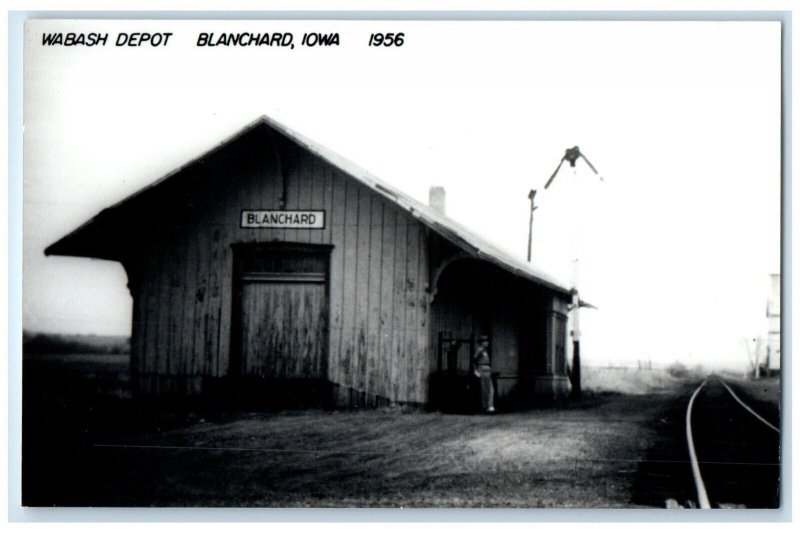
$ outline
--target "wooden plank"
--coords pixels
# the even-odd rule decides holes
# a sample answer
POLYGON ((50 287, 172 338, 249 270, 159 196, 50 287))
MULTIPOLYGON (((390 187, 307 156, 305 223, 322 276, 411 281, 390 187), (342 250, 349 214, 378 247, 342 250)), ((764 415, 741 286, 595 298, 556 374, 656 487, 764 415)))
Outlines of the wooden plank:
POLYGON ((367 325, 366 380, 365 391, 373 395, 381 395, 378 367, 381 356, 380 349, 381 326, 380 317, 381 304, 380 299, 382 294, 381 279, 383 232, 383 200, 371 193, 371 209, 369 243, 369 278, 368 285, 369 289, 368 300, 367 325))
POLYGON ((279 202, 279 171, 272 147, 271 141, 267 140, 263 146, 264 156, 264 166, 260 194, 254 201, 258 202, 258 209, 277 209, 279 202))
POLYGON ((300 377, 313 377, 311 370, 315 362, 312 355, 317 340, 308 333, 315 330, 317 325, 313 323, 313 313, 307 312, 306 304, 314 305, 309 300, 313 298, 314 288, 324 293, 324 286, 306 283, 298 283, 293 289, 293 298, 292 318, 297 325, 294 329, 291 340, 292 346, 292 375, 300 377))
MULTIPOLYGON (((314 163, 313 158, 308 155, 304 155, 301 162, 297 165, 297 170, 293 173, 297 182, 297 190, 296 209, 304 210, 308 210, 312 209, 313 195, 314 167, 314 163)), ((309 243, 311 233, 318 231, 311 229, 297 229, 296 241, 302 243, 309 243)))
POLYGON ((136 332, 136 343, 132 345, 132 349, 136 346, 138 350, 138 355, 134 364, 131 365, 131 372, 136 375, 140 375, 144 373, 147 361, 147 347, 148 311, 148 303, 150 292, 149 288, 148 267, 148 255, 143 245, 142 255, 143 259, 140 263, 139 281, 137 300, 140 316, 140 325, 136 332))
POLYGON ((170 268, 172 277, 170 299, 171 304, 170 323, 170 366, 169 373, 174 376, 182 374, 184 369, 183 352, 183 320, 186 307, 184 298, 186 279, 185 273, 187 248, 183 236, 186 230, 179 222, 175 222, 172 228, 172 241, 173 259, 170 268))
POLYGON ((344 292, 344 248, 345 186, 342 178, 331 172, 329 176, 331 185, 331 216, 328 224, 330 228, 333 247, 331 257, 329 288, 330 301, 328 367, 328 373, 330 381, 339 385, 342 381, 341 363, 342 359, 342 351, 344 292))
POLYGON ((258 376, 278 376, 278 361, 274 358, 261 359, 252 356, 259 353, 256 344, 267 343, 268 349, 278 343, 276 337, 279 332, 269 326, 269 324, 263 323, 257 313, 259 303, 270 309, 270 313, 281 315, 280 302, 276 294, 272 293, 262 296, 261 302, 256 298, 247 298, 244 292, 248 288, 243 286, 243 308, 251 319, 244 322, 243 335, 255 328, 266 328, 260 336, 248 337, 249 341, 243 342, 243 348, 247 350, 244 356, 248 363, 248 372, 258 376))
POLYGON ((270 188, 270 176, 274 163, 270 163, 271 154, 265 150, 259 152, 257 157, 251 161, 251 165, 242 171, 242 178, 254 184, 256 188, 244 191, 245 196, 239 200, 238 205, 233 205, 222 226, 222 238, 219 267, 220 277, 220 293, 217 344, 219 363, 219 376, 227 376, 231 369, 232 347, 231 338, 234 316, 242 311, 238 309, 233 311, 234 271, 234 255, 231 243, 251 243, 262 242, 270 238, 271 230, 256 229, 252 230, 243 230, 239 225, 242 206, 253 204, 260 209, 269 201, 266 197, 270 188))
POLYGON ((333 213, 334 176, 334 171, 330 165, 323 162, 324 190, 323 195, 326 214, 325 213, 326 219, 325 227, 322 231, 322 242, 329 244, 333 243, 332 232, 332 219, 333 213))
POLYGON ((141 373, 142 342, 145 325, 143 320, 144 314, 142 307, 142 296, 140 291, 136 290, 133 295, 132 312, 132 321, 130 345, 130 370, 132 375, 137 375, 141 373))
POLYGON ((146 295, 145 305, 147 317, 144 345, 144 356, 142 362, 142 373, 149 375, 156 373, 158 368, 158 319, 159 315, 160 273, 158 266, 158 247, 152 244, 147 249, 148 267, 144 276, 146 295))
POLYGON ((324 332, 327 305, 326 300, 326 287, 320 284, 318 293, 307 292, 303 296, 299 313, 302 322, 314 324, 314 327, 302 331, 303 347, 303 366, 301 370, 303 375, 321 378, 324 377, 322 373, 323 365, 321 359, 324 352, 324 346, 326 339, 324 332))
POLYGON ((322 373, 324 366, 323 358, 325 354, 325 346, 326 338, 324 331, 326 322, 327 306, 326 289, 324 285, 317 285, 305 293, 304 303, 301 312, 305 322, 312 323, 314 326, 305 331, 306 338, 305 345, 310 346, 307 357, 310 361, 307 372, 305 368, 303 374, 318 378, 325 377, 322 373))
MULTIPOLYGON (((310 157, 310 169, 311 173, 310 182, 310 209, 325 211, 327 206, 325 202, 326 176, 324 170, 324 163, 316 157, 310 157)), ((313 230, 308 230, 309 236, 308 242, 315 244, 319 244, 324 242, 324 230, 318 229, 313 230)), ((329 216, 328 212, 325 216, 329 216)))
POLYGON ((360 391, 367 392, 367 360, 369 356, 367 348, 368 340, 368 326, 370 282, 370 265, 371 201, 374 194, 362 186, 357 187, 358 199, 357 237, 355 254, 356 266, 356 278, 354 298, 355 302, 354 311, 354 344, 355 348, 353 366, 354 381, 352 386, 360 391))
POLYGON ((129 267, 138 281, 137 283, 132 285, 133 307, 133 320, 131 336, 131 361, 130 368, 133 376, 137 376, 141 374, 143 369, 146 345, 147 313, 147 304, 146 299, 147 297, 145 273, 146 265, 146 261, 137 261, 129 267))
POLYGON ((357 350, 355 332, 356 296, 357 272, 357 250, 359 205, 358 186, 349 179, 345 183, 345 189, 344 238, 342 244, 344 255, 343 267, 344 271, 341 346, 340 355, 341 359, 342 383, 347 387, 353 387, 355 380, 355 364, 357 350))
POLYGON ((170 250, 170 260, 167 266, 170 278, 170 289, 165 298, 169 303, 170 310, 169 315, 169 361, 167 371, 170 375, 174 376, 180 373, 183 333, 181 329, 183 318, 183 296, 185 264, 186 263, 184 250, 180 239, 181 226, 174 222, 169 229, 170 236, 168 241, 170 250))
MULTIPOLYGON (((306 180, 307 168, 306 168, 308 156, 305 152, 296 154, 297 159, 290 165, 286 165, 287 178, 287 198, 286 209, 302 209, 302 205, 304 200, 301 196, 301 183, 306 180)), ((300 234, 307 232, 307 230, 293 229, 285 229, 282 241, 287 242, 300 242, 300 234)))
POLYGON ((182 363, 181 370, 183 375, 193 375, 193 331, 195 303, 194 295, 196 288, 196 242, 195 233, 197 229, 195 224, 188 224, 183 234, 184 259, 184 272, 183 277, 185 286, 182 299, 184 311, 181 328, 182 341, 181 358, 182 363))
POLYGON ((264 190, 267 189, 266 176, 268 171, 267 156, 260 151, 248 154, 249 159, 238 158, 230 167, 236 168, 234 184, 239 185, 233 191, 227 190, 222 195, 226 200, 221 211, 224 213, 215 228, 220 236, 216 248, 216 257, 212 279, 219 285, 218 294, 212 289, 212 308, 209 315, 211 347, 215 357, 215 375, 221 377, 229 374, 231 361, 231 344, 233 292, 233 251, 230 244, 238 242, 257 242, 265 238, 264 230, 243 230, 239 225, 241 208, 254 202, 256 206, 262 205, 264 190))
MULTIPOLYGON (((216 246, 217 252, 217 260, 214 265, 219 291, 216 296, 212 285, 212 301, 214 305, 211 324, 212 346, 216 360, 216 376, 227 376, 230 370, 231 329, 233 290, 233 256, 232 243, 243 241, 239 224, 240 210, 245 201, 253 201, 260 202, 258 195, 263 188, 260 177, 263 164, 257 165, 258 160, 253 160, 237 175, 237 182, 246 181, 255 186, 251 193, 246 188, 244 194, 253 195, 253 198, 244 199, 240 198, 228 204, 224 218, 216 229, 218 229, 220 238, 216 246)), ((259 234, 253 232, 245 242, 252 242, 258 240, 259 234)))
MULTIPOLYGON (((259 160, 259 164, 256 169, 255 173, 257 184, 257 190, 254 194, 253 201, 257 203, 259 209, 268 209, 273 207, 276 203, 276 199, 270 195, 274 192, 274 184, 276 172, 276 163, 270 155, 268 151, 262 146, 262 154, 259 160)), ((245 207, 244 205, 239 207, 245 207)))
POLYGON ((164 375, 168 373, 169 366, 169 330, 170 308, 168 304, 168 296, 170 293, 170 259, 167 250, 169 242, 167 238, 162 234, 162 240, 158 244, 158 266, 159 286, 158 299, 159 297, 157 326, 158 330, 156 345, 156 350, 157 358, 155 372, 160 375, 164 375))
POLYGON ((408 220, 404 214, 398 212, 396 219, 395 236, 395 268, 393 282, 394 293, 393 298, 394 307, 393 314, 393 352, 391 360, 391 382, 392 398, 396 401, 404 401, 404 392, 406 384, 406 373, 403 367, 405 360, 405 336, 406 314, 405 286, 407 262, 407 242, 408 220))
POLYGON ((204 330, 205 323, 203 319, 207 308, 208 286, 208 262, 207 252, 209 248, 209 241, 206 228, 197 228, 195 236, 195 266, 194 270, 195 286, 192 302, 193 311, 192 316, 192 373, 196 375, 208 373, 205 362, 203 346, 204 330))
POLYGON ((246 288, 244 283, 241 288, 241 298, 237 310, 239 325, 239 337, 237 340, 240 353, 239 370, 239 375, 254 375, 252 367, 253 362, 250 356, 249 337, 252 331, 252 327, 248 324, 253 313, 251 307, 254 299, 245 297, 245 292, 246 288))
POLYGON ((419 279, 419 224, 415 221, 410 221, 407 230, 406 247, 407 245, 405 288, 404 295, 406 311, 406 318, 404 328, 404 370, 405 390, 402 396, 408 401, 416 401, 417 392, 415 386, 417 379, 417 373, 420 368, 420 355, 417 343, 417 330, 419 279))
POLYGON ((259 152, 248 154, 251 160, 239 162, 239 166, 233 194, 226 193, 225 197, 232 196, 229 208, 225 210, 224 220, 216 222, 224 224, 227 242, 257 242, 262 236, 264 229, 245 229, 240 227, 240 214, 242 209, 261 209, 263 204, 267 167, 266 159, 259 152))
MULTIPOLYGON (((267 342, 266 350, 270 352, 271 357, 264 359, 254 360, 257 375, 266 376, 282 377, 283 362, 279 354, 274 353, 281 342, 284 331, 280 328, 275 327, 275 323, 271 322, 261 321, 262 316, 257 316, 255 311, 258 307, 259 301, 253 300, 251 307, 253 310, 253 318, 258 321, 257 326, 265 328, 264 339, 257 339, 258 343, 267 342)), ((268 297, 262 300, 272 317, 283 317, 284 313, 284 303, 282 298, 282 293, 270 292, 268 297)), ((249 349, 258 349, 258 346, 250 346, 249 349)))
POLYGON ((231 165, 231 161, 215 160, 207 169, 208 174, 219 179, 214 191, 210 195, 212 199, 208 207, 210 222, 207 226, 208 238, 208 249, 206 259, 208 266, 208 275, 205 310, 203 320, 203 352, 207 370, 207 375, 215 377, 220 375, 218 351, 219 312, 221 288, 220 265, 220 255, 224 240, 223 229, 238 206, 235 205, 239 190, 232 186, 236 172, 224 165, 231 165))
MULTIPOLYGON (((196 285, 194 301, 195 308, 193 330, 193 355, 195 372, 207 376, 213 375, 212 360, 211 354, 207 344, 208 318, 210 295, 210 279, 212 246, 211 235, 215 221, 224 216, 224 212, 220 207, 218 200, 222 195, 212 180, 209 190, 204 193, 203 198, 200 221, 195 228, 197 253, 196 285)), ((210 173, 204 170, 205 175, 210 173)))
POLYGON ((275 376, 282 378, 288 377, 289 357, 287 353, 289 332, 284 328, 282 323, 283 317, 291 315, 291 305, 290 296, 287 292, 283 291, 273 295, 272 301, 274 302, 270 312, 274 317, 279 317, 280 321, 273 323, 274 335, 280 344, 276 346, 273 354, 272 361, 274 361, 273 370, 275 376), (282 350, 277 349, 283 346, 282 350))
POLYGON ((228 374, 230 367, 230 344, 232 312, 231 308, 233 295, 233 252, 231 248, 228 244, 230 240, 223 243, 222 254, 223 255, 221 273, 221 288, 219 309, 220 313, 218 321, 217 352, 220 364, 220 376, 224 376, 228 374))
POLYGON ((221 227, 213 226, 211 232, 209 267, 209 301, 206 313, 205 352, 210 364, 210 375, 217 377, 221 376, 220 358, 218 351, 219 322, 220 314, 222 283, 221 279, 223 244, 221 240, 221 227))
POLYGON ((418 248, 419 252, 417 290, 417 311, 416 333, 417 337, 416 348, 420 365, 417 371, 415 384, 416 392, 416 401, 424 403, 428 402, 428 377, 434 368, 435 352, 429 349, 429 295, 426 289, 429 278, 428 242, 426 229, 419 223, 417 227, 418 235, 418 248))
POLYGON ((396 228, 396 210, 384 204, 382 215, 381 277, 380 288, 380 344, 376 354, 378 379, 379 384, 378 393, 388 399, 393 399, 392 388, 391 363, 394 355, 392 334, 394 330, 394 258, 396 246, 395 232, 396 228))
MULTIPOLYGON (((258 332, 258 321, 254 318, 256 301, 255 297, 249 297, 248 290, 251 286, 245 284, 242 287, 242 294, 240 315, 241 325, 241 364, 242 374, 247 375, 257 375, 258 373, 255 368, 259 362, 254 358, 254 351, 252 346, 251 337, 254 332, 258 332)), ((262 337, 267 337, 262 332, 262 337)))
POLYGON ((318 313, 317 326, 316 331, 311 332, 319 341, 316 346, 316 355, 315 353, 316 366, 314 370, 314 375, 320 378, 326 378, 327 360, 328 336, 327 332, 329 307, 328 302, 328 293, 327 286, 323 288, 316 310, 312 307, 311 312, 318 313))
MULTIPOLYGON (((260 376, 268 375, 277 376, 277 362, 274 358, 263 360, 252 357, 257 347, 253 346, 259 337, 253 338, 246 336, 242 344, 245 351, 244 356, 245 360, 248 361, 247 368, 249 373, 253 375, 260 376)), ((261 322, 257 316, 256 309, 259 302, 256 298, 246 298, 244 292, 247 288, 243 286, 243 312, 252 319, 243 321, 243 334, 245 335, 255 327, 257 328, 262 326, 261 322)), ((269 298, 264 298, 263 304, 268 307, 272 313, 280 313, 279 302, 275 302, 275 295, 271 294, 269 298)), ((262 342, 275 342, 272 338, 276 332, 270 329, 262 334, 262 342)))

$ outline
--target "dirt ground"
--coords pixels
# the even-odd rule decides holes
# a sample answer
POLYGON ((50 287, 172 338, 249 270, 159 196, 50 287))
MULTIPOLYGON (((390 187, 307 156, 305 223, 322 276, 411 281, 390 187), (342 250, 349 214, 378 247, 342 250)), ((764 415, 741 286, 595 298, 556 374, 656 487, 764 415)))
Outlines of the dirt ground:
POLYGON ((781 401, 781 381, 779 377, 771 377, 761 378, 756 380, 726 375, 724 378, 734 389, 739 397, 758 413, 776 426, 780 425, 782 408, 781 401))
POLYGON ((723 375, 723 378, 729 383, 736 386, 746 395, 755 401, 764 402, 768 402, 777 405, 780 403, 781 389, 781 382, 779 377, 773 377, 761 378, 757 380, 749 379, 727 375, 723 375))
POLYGON ((31 385, 26 396, 23 415, 23 498, 26 505, 117 506, 426 507, 617 508, 633 507, 634 480, 639 466, 657 437, 655 420, 676 395, 664 391, 647 394, 587 393, 583 400, 516 413, 470 416, 391 409, 357 412, 298 411, 277 413, 225 412, 209 409, 142 410, 128 399, 75 397, 65 402, 62 394, 46 394, 31 385))

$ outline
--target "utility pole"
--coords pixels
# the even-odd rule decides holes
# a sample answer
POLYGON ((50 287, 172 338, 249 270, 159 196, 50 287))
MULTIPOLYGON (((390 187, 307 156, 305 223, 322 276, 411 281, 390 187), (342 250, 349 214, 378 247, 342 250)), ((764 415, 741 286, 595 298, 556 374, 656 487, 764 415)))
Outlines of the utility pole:
POLYGON ((532 249, 532 228, 534 211, 539 207, 534 206, 534 200, 537 192, 538 191, 534 189, 529 192, 528 197, 530 200, 530 212, 529 229, 529 233, 527 255, 527 260, 530 264, 531 261, 532 249))
POLYGON ((579 311, 581 306, 578 289, 578 259, 574 259, 573 286, 572 294, 573 298, 572 306, 573 316, 572 332, 573 344, 571 386, 572 384, 572 397, 578 399, 582 394, 581 381, 580 338, 580 333, 579 311))
POLYGON ((761 339, 757 337, 752 339, 753 349, 752 351, 751 348, 750 339, 744 339, 744 343, 746 347, 749 361, 751 368, 752 376, 755 380, 760 378, 760 353, 761 339))
POLYGON ((757 380, 761 378, 760 351, 761 343, 761 339, 762 338, 758 337, 753 339, 755 347, 755 372, 754 376, 757 380))

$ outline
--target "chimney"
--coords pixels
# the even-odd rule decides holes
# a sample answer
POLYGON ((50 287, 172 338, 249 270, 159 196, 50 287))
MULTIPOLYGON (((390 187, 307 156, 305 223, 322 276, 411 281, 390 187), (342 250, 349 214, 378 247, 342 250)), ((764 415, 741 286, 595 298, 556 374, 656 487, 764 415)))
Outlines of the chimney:
POLYGON ((446 192, 444 187, 440 186, 432 186, 429 190, 429 206, 441 215, 445 215, 446 196, 446 192))

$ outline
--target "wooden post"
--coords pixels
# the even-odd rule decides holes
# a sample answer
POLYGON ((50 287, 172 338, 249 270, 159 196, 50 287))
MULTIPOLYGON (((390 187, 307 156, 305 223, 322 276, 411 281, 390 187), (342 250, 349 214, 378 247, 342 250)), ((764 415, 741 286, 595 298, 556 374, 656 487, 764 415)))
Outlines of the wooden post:
POLYGON ((581 379, 580 344, 579 340, 573 340, 573 354, 572 363, 573 367, 571 376, 573 381, 572 386, 572 397, 577 399, 581 397, 582 393, 581 386, 581 379))

